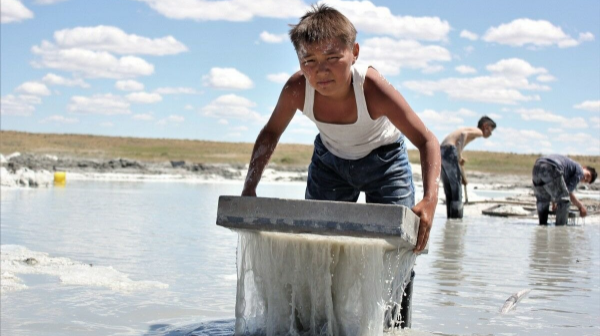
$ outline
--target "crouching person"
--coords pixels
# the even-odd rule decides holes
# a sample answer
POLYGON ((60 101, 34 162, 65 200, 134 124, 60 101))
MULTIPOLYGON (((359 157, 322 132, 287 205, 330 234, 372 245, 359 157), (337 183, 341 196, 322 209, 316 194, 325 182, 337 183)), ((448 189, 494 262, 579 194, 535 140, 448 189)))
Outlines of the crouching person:
POLYGON ((578 163, 565 156, 559 155, 548 155, 540 158, 536 161, 533 168, 532 177, 539 221, 539 225, 547 225, 548 217, 550 211, 549 206, 552 201, 556 214, 556 225, 567 225, 569 210, 571 202, 579 209, 581 217, 587 216, 587 209, 577 198, 573 193, 579 182, 592 183, 597 179, 597 171, 592 167, 583 167, 578 163))

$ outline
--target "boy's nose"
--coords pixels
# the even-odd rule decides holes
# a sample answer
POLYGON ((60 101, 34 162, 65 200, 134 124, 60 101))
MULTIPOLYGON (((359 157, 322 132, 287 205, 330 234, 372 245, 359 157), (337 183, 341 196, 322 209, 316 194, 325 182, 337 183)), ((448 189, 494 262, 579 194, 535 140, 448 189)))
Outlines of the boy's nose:
POLYGON ((319 62, 317 67, 317 71, 319 72, 323 72, 328 70, 328 65, 326 61, 322 61, 324 62, 319 62))

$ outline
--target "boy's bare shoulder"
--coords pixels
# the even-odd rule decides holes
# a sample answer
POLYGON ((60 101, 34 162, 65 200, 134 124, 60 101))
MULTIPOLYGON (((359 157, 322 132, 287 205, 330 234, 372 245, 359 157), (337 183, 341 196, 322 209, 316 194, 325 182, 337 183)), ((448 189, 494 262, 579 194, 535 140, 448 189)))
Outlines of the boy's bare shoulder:
POLYGON ((381 74, 374 68, 369 66, 366 73, 365 77, 364 88, 365 95, 369 94, 378 95, 383 95, 383 89, 385 88, 385 84, 389 84, 381 74))
POLYGON ((381 116, 383 112, 389 110, 389 104, 393 101, 391 99, 395 92, 394 88, 374 67, 369 67, 366 72, 364 85, 363 86, 363 90, 367 104, 367 106, 372 118, 375 119, 381 116))
POLYGON ((292 103, 296 106, 303 107, 305 97, 306 81, 302 71, 298 71, 292 75, 283 86, 281 98, 282 98, 292 103))

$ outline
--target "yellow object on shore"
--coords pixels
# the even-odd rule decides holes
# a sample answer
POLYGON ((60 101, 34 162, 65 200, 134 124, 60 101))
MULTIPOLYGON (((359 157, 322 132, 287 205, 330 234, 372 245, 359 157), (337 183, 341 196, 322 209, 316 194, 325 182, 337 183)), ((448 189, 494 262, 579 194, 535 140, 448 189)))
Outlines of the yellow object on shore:
POLYGON ((57 184, 65 184, 66 182, 66 172, 55 172, 54 175, 54 183, 57 184))

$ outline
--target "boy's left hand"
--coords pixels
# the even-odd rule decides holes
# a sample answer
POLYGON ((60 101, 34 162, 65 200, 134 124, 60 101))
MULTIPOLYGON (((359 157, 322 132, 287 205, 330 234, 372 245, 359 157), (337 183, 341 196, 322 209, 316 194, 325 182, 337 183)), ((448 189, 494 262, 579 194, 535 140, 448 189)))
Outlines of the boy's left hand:
POLYGON ((419 229, 416 246, 413 250, 414 254, 420 252, 424 250, 427 244, 432 224, 434 214, 437 203, 437 198, 423 198, 416 206, 411 209, 416 215, 420 217, 420 222, 419 229))

